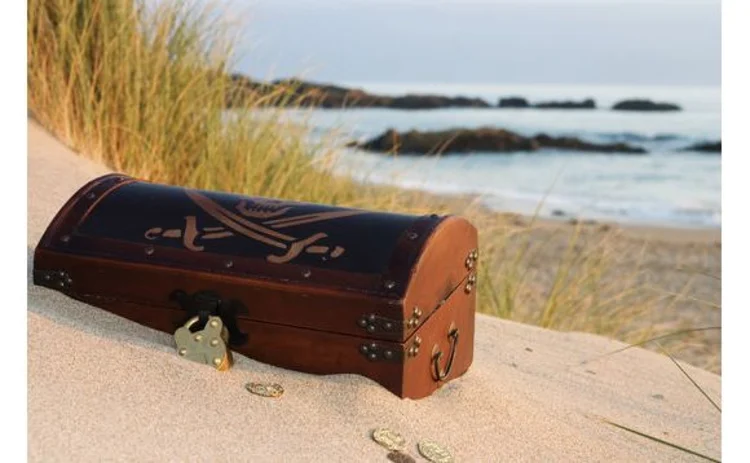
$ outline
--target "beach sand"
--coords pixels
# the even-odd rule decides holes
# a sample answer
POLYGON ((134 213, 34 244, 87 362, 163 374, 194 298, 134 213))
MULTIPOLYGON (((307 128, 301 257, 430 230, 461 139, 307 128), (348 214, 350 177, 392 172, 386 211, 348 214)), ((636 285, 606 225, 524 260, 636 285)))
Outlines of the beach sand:
MULTIPOLYGON (((482 315, 477 316, 475 361, 468 373, 422 401, 401 400, 368 379, 353 375, 315 376, 269 366, 235 354, 236 367, 222 374, 208 367, 188 362, 175 355, 171 337, 29 283, 28 294, 28 437, 29 461, 387 461, 387 451, 368 438, 371 430, 382 425, 398 431, 408 440, 407 452, 421 462, 415 446, 420 439, 432 439, 445 445, 459 461, 702 461, 696 457, 605 423, 605 419, 719 459, 721 416, 667 357, 639 347, 612 355, 602 356, 626 345, 592 334, 556 332, 482 315), (279 382, 286 391, 280 399, 266 399, 252 395, 243 388, 248 381, 279 382)), ((29 266, 34 247, 52 217, 78 186, 107 170, 74 154, 29 120, 29 208, 28 212, 29 266)), ((721 376, 684 364, 685 370, 718 402, 721 396, 721 376)))

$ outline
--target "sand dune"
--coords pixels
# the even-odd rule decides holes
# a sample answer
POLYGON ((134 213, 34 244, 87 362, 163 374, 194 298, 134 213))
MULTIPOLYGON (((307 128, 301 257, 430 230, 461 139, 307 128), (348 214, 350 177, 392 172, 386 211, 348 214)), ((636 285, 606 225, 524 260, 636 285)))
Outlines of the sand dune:
MULTIPOLYGON (((368 379, 352 375, 314 376, 277 368, 237 355, 234 369, 224 373, 180 359, 175 355, 171 337, 28 283, 28 385, 29 461, 386 461, 387 452, 368 438, 370 430, 383 425, 399 431, 409 442, 408 452, 420 462, 415 443, 426 437, 448 446, 458 461, 702 461, 696 457, 611 426, 605 419, 720 459, 720 415, 667 357, 637 347, 611 356, 599 356, 623 347, 623 343, 588 334, 555 332, 478 315, 475 361, 468 373, 429 398, 418 401, 400 400, 368 379), (279 399, 263 399, 244 390, 247 381, 271 381, 281 383, 287 392, 279 399)), ((70 151, 29 120, 29 265, 34 246, 57 210, 80 185, 107 170, 70 151)), ((685 364, 686 371, 716 400, 720 400, 721 377, 685 364)))

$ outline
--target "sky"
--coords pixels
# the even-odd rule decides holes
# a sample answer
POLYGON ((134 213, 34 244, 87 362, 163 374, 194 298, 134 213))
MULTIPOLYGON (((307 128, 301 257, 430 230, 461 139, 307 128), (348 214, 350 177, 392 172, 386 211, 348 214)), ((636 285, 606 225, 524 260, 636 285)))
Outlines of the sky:
POLYGON ((599 0, 453 1, 329 0, 307 1, 277 0, 224 0, 228 16, 243 23, 238 70, 257 78, 275 78, 295 75, 318 81, 403 83, 410 82, 522 84, 719 85, 721 80, 721 8, 719 0, 599 0))

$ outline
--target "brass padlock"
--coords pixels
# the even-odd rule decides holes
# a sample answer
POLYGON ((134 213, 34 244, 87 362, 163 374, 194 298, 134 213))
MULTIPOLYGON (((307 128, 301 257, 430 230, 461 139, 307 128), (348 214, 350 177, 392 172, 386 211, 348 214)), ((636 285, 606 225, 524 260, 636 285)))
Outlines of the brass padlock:
POLYGON ((210 315, 204 329, 194 332, 189 329, 200 320, 197 316, 188 320, 183 327, 176 330, 174 336, 178 353, 182 357, 200 363, 211 365, 220 371, 228 370, 233 362, 231 351, 227 348, 228 332, 220 317, 210 315))

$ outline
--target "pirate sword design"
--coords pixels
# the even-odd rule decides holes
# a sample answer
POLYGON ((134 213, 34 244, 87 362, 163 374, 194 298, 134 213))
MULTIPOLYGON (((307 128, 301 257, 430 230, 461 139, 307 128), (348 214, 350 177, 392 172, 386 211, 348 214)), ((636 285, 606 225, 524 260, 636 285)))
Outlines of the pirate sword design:
POLYGON ((299 225, 319 222, 366 213, 367 211, 352 209, 313 213, 289 217, 282 217, 292 209, 292 206, 281 207, 274 203, 250 205, 244 199, 235 207, 239 214, 223 207, 204 195, 192 190, 184 190, 188 197, 206 213, 223 225, 223 227, 205 227, 199 230, 196 216, 186 216, 184 229, 165 229, 156 226, 145 231, 144 238, 151 240, 162 238, 182 239, 183 245, 189 250, 201 253, 206 247, 199 245, 197 241, 220 239, 240 235, 286 252, 282 255, 269 254, 265 257, 268 262, 280 264, 291 261, 304 252, 319 255, 324 259, 340 257, 346 250, 340 246, 327 246, 318 243, 328 237, 327 233, 319 232, 307 237, 298 238, 277 230, 291 228, 299 225), (260 224, 249 219, 263 220, 260 224))

